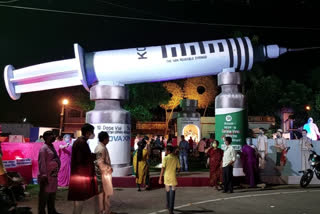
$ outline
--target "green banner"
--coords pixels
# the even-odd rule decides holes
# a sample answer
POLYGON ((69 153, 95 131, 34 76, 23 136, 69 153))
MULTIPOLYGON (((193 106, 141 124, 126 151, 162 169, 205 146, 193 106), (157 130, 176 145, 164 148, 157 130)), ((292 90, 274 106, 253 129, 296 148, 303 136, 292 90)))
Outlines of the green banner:
POLYGON ((246 143, 247 129, 247 114, 245 109, 239 108, 222 108, 220 109, 216 109, 216 114, 215 118, 216 122, 215 126, 215 138, 220 142, 220 146, 223 150, 224 149, 223 138, 228 136, 232 138, 232 144, 231 144, 234 148, 236 150, 240 150, 245 143, 246 143))

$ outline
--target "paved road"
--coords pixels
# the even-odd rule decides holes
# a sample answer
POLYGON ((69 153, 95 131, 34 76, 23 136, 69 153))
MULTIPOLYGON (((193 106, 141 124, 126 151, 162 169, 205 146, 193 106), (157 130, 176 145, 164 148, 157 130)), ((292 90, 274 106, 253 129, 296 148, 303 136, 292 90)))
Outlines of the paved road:
MULTIPOLYGON (((288 214, 319 214, 320 206, 320 186, 313 186, 306 189, 302 189, 297 186, 288 185, 290 186, 279 186, 263 190, 257 189, 236 189, 234 194, 225 194, 207 187, 195 188, 178 188, 176 194, 175 214, 200 214, 215 213, 220 214, 233 213, 262 213, 266 214, 270 213, 275 214, 281 213, 288 214)), ((165 203, 165 194, 164 189, 159 189, 148 191, 137 192, 136 189, 130 188, 121 189, 117 188, 111 202, 113 211, 119 214, 146 214, 169 213, 164 209, 165 203)), ((57 195, 56 207, 58 211, 67 214, 72 214, 72 202, 67 201, 67 190, 60 190, 57 195)), ((34 214, 36 212, 37 202, 37 198, 33 197, 20 204, 31 206, 34 214)), ((85 204, 83 213, 88 214, 92 213, 94 202, 90 201, 85 204)))

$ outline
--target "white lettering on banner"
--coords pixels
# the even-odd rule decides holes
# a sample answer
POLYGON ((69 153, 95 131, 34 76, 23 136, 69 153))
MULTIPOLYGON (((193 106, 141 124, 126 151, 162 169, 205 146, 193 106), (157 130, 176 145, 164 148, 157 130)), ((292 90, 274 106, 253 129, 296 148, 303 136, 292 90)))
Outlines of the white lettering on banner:
MULTIPOLYGON (((109 135, 109 143, 107 147, 112 151, 123 152, 124 155, 129 152, 130 152, 130 141, 131 137, 130 134, 131 130, 131 126, 130 124, 108 123, 102 123, 98 124, 92 124, 95 128, 94 132, 95 136, 95 138, 91 140, 88 140, 90 149, 93 153, 95 148, 99 141, 98 136, 101 131, 106 131, 109 135)), ((118 156, 114 154, 110 155, 111 158, 114 162, 114 160, 119 160, 113 156, 118 156)))
POLYGON ((113 123, 100 123, 98 124, 91 124, 95 127, 94 131, 95 137, 96 138, 88 140, 88 142, 91 152, 94 152, 97 145, 99 143, 98 136, 101 131, 106 131, 109 135, 109 143, 107 144, 107 148, 108 148, 111 161, 112 164, 129 164, 130 162, 130 149, 131 151, 130 142, 131 138, 130 134, 131 130, 131 125, 129 124, 113 123))
MULTIPOLYGON (((96 125, 96 129, 95 132, 97 131, 99 132, 104 131, 108 132, 111 140, 111 135, 116 135, 114 134, 123 135, 129 135, 130 138, 130 125, 126 124, 102 124, 100 125, 96 125)), ((122 141, 121 139, 120 141, 122 141)))
POLYGON ((181 119, 181 122, 187 122, 194 121, 198 121, 201 119, 197 118, 178 118, 181 119))
POLYGON ((19 166, 23 166, 32 165, 32 160, 28 158, 24 159, 10 160, 3 160, 4 167, 7 168, 14 168, 19 166))
POLYGON ((96 136, 102 131, 104 131, 108 132, 110 142, 115 141, 130 141, 130 130, 131 128, 129 124, 98 124, 100 125, 95 124, 96 128, 95 130, 96 136))
MULTIPOLYGON (((235 149, 233 150, 241 150, 241 146, 239 145, 233 145, 231 146, 235 149)), ((222 146, 221 144, 221 149, 224 150, 225 150, 226 146, 224 143, 222 146)))

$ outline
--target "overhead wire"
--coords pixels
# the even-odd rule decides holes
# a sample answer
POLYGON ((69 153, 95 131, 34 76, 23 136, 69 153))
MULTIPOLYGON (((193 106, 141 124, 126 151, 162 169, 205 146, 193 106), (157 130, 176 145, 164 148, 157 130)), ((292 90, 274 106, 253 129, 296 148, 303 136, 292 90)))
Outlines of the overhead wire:
POLYGON ((305 51, 308 50, 320 50, 320 47, 309 47, 305 48, 289 48, 288 51, 291 52, 305 51))
POLYGON ((96 0, 96 1, 101 3, 110 5, 121 8, 133 11, 144 14, 149 15, 155 16, 168 19, 175 20, 179 20, 179 19, 172 17, 165 16, 157 14, 156 14, 153 12, 151 12, 135 8, 126 6, 124 5, 114 3, 107 0, 96 0))
POLYGON ((272 29, 276 29, 297 30, 312 30, 316 31, 320 30, 320 28, 304 27, 295 27, 281 26, 259 25, 250 25, 228 24, 222 24, 218 23, 202 22, 186 21, 170 20, 147 18, 134 17, 122 16, 111 15, 79 12, 67 11, 63 10, 45 9, 41 8, 29 7, 20 6, 6 5, 0 3, 0 7, 12 8, 17 9, 29 10, 45 12, 58 13, 62 14, 79 15, 95 17, 111 18, 115 19, 132 20, 136 21, 155 22, 159 22, 173 24, 199 25, 203 25, 221 27, 232 27, 251 28, 272 29))
POLYGON ((21 0, 14 0, 4 1, 0 0, 0 4, 8 4, 18 2, 21 0))
MULTIPOLYGON (((183 20, 173 17, 165 16, 157 14, 156 14, 153 12, 143 10, 131 7, 126 6, 121 4, 116 4, 112 2, 109 1, 111 0, 97 0, 95 1, 99 2, 113 6, 125 9, 137 12, 138 13, 149 15, 151 15, 155 17, 165 18, 170 20, 174 20, 181 21, 183 20)), ((224 34, 226 33, 217 29, 214 31, 217 31, 224 34)))

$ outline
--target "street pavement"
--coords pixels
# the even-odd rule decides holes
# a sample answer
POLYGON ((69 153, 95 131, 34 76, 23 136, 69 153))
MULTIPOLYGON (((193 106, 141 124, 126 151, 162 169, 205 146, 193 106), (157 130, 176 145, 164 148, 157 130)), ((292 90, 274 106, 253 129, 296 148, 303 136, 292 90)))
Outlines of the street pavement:
MULTIPOLYGON (((208 187, 185 187, 177 188, 176 194, 175 209, 175 214, 195 214, 200 213, 204 214, 211 213, 223 214, 232 213, 262 213, 266 214, 270 213, 275 214, 281 213, 286 214, 320 214, 320 185, 314 185, 304 190, 297 185, 282 185, 278 186, 268 187, 264 189, 253 188, 243 189, 235 189, 233 194, 220 192, 208 187)), ((134 188, 114 188, 114 194, 111 199, 112 211, 118 214, 147 214, 168 213, 165 207, 165 193, 163 188, 159 189, 154 189, 150 191, 143 191, 139 192, 134 188)), ((67 201, 67 189, 58 189, 56 204, 57 211, 67 214, 72 214, 72 202, 67 201)), ((28 199, 18 204, 32 207, 33 213, 37 213, 37 196, 26 198, 28 199)), ((84 204, 83 214, 88 214, 93 213, 94 201, 90 200, 84 204)))

